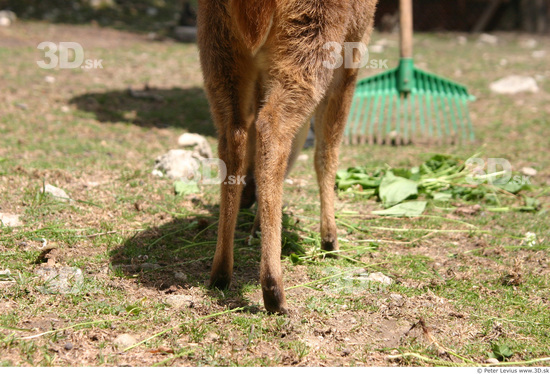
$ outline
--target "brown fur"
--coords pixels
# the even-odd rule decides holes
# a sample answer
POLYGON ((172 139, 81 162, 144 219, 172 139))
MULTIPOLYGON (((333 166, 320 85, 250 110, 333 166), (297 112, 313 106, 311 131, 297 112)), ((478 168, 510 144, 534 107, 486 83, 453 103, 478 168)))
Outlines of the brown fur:
POLYGON ((247 175, 247 181, 255 187, 226 184, 221 185, 220 219, 217 245, 211 275, 211 286, 223 288, 230 285, 233 269, 233 239, 237 215, 240 205, 251 205, 257 197, 262 236, 260 274, 265 307, 269 312, 287 313, 280 260, 283 180, 303 144, 310 117, 315 117, 315 165, 321 200, 321 236, 324 250, 334 250, 338 248, 334 210, 334 182, 338 161, 338 148, 341 141, 357 77, 357 70, 341 68, 333 70, 323 67, 323 61, 331 61, 331 50, 322 48, 328 42, 367 42, 371 30, 376 0, 199 0, 198 19, 198 40, 206 90, 215 124, 219 133, 219 158, 226 163, 228 175, 247 175))

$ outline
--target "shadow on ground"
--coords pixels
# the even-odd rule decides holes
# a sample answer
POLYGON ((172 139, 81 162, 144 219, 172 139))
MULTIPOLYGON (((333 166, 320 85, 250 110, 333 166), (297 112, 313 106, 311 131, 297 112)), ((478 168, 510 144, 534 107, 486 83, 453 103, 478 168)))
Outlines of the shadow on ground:
MULTIPOLYGON (((209 279, 213 255, 215 251, 218 225, 218 207, 206 206, 211 214, 199 215, 190 214, 185 217, 174 219, 158 227, 153 227, 138 233, 110 252, 112 266, 117 276, 139 278, 140 285, 167 293, 175 293, 179 290, 206 286, 209 279)), ((252 239, 252 243, 248 244, 250 232, 254 222, 254 211, 244 210, 239 213, 234 242, 234 276, 232 286, 223 292, 214 289, 209 291, 210 295, 217 299, 219 304, 231 308, 253 306, 244 294, 245 286, 259 283, 260 248, 260 239, 252 239)), ((283 224, 283 256, 303 252, 296 226, 283 224)), ((284 214, 283 222, 291 222, 290 216, 284 214)))
POLYGON ((215 137, 216 131, 211 120, 208 103, 204 90, 198 87, 188 88, 156 89, 147 87, 142 90, 119 90, 103 92, 88 93, 72 98, 69 103, 76 105, 79 110, 94 113, 98 121, 105 122, 127 122, 144 127, 178 127, 194 133, 215 137))

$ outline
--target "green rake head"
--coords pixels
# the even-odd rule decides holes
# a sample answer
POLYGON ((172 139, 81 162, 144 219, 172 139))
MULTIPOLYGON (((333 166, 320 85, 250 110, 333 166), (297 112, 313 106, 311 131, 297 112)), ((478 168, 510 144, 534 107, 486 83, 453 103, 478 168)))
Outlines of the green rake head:
POLYGON ((467 102, 476 99, 469 94, 465 86, 456 83, 421 70, 414 67, 413 60, 409 58, 402 58, 397 68, 359 81, 354 95, 344 137, 346 144, 409 144, 415 142, 453 143, 474 141, 474 134, 469 114, 467 102))

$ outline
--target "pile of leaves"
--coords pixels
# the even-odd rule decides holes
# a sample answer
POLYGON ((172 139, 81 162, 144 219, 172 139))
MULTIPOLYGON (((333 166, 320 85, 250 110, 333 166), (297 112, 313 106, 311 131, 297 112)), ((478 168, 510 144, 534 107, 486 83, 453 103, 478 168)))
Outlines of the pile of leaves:
POLYGON ((462 200, 484 205, 487 210, 496 211, 534 211, 540 209, 540 204, 537 200, 522 193, 533 189, 529 181, 516 174, 509 175, 503 170, 488 175, 476 169, 474 164, 466 162, 455 156, 450 155, 436 154, 418 167, 407 168, 382 168, 370 173, 365 167, 353 167, 337 173, 336 184, 339 190, 366 197, 374 197, 380 200, 385 209, 371 212, 378 215, 415 217, 423 213, 429 201, 436 203, 449 202, 455 200, 462 200))

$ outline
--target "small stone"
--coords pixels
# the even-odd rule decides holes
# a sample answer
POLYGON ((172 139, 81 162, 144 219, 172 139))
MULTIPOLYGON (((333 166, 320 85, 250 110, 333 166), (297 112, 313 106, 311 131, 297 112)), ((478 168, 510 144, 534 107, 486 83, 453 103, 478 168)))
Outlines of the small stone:
POLYGON ((293 185, 294 183, 294 181, 292 179, 288 178, 283 181, 287 184, 293 185))
POLYGON ((383 45, 375 44, 368 47, 368 51, 372 53, 383 53, 385 48, 383 45))
POLYGON ((466 45, 468 41, 467 37, 461 35, 457 37, 457 41, 459 45, 466 45))
POLYGON ((69 201, 71 200, 68 194, 63 190, 59 188, 49 184, 46 184, 43 189, 42 192, 51 194, 55 199, 69 201))
POLYGON ((484 33, 483 35, 482 33, 478 39, 478 43, 484 44, 495 45, 498 43, 498 39, 496 36, 489 34, 484 33))
POLYGON ((532 57, 536 59, 541 59, 545 57, 546 57, 547 53, 545 50, 537 50, 532 52, 532 57))
POLYGON ((70 350, 74 348, 74 347, 73 343, 69 342, 67 342, 64 347, 65 350, 70 350))
POLYGON ((500 363, 498 359, 494 358, 488 358, 487 360, 486 358, 486 363, 491 364, 498 364, 500 363))
POLYGON ((399 294, 392 293, 391 295, 390 293, 390 298, 394 301, 398 303, 402 303, 404 300, 403 296, 399 294))
POLYGON ((175 149, 157 158, 154 168, 153 174, 158 176, 165 175, 169 178, 179 180, 184 180, 189 181, 201 178, 197 173, 200 172, 200 162, 202 158, 197 152, 187 150, 175 149))
POLYGON ((492 83, 490 86, 491 91, 501 94, 516 94, 524 92, 538 93, 539 89, 536 81, 533 77, 512 75, 507 77, 506 77, 492 83))
POLYGON ((201 157, 208 158, 212 158, 213 154, 210 146, 208 142, 204 136, 198 134, 190 133, 183 133, 178 139, 178 146, 182 148, 193 148, 193 150, 199 153, 201 157))
POLYGON ((7 10, 4 10, 0 11, 0 26, 8 27, 9 26, 15 22, 17 18, 15 13, 11 11, 7 10))
POLYGON ((166 303, 175 308, 189 307, 192 308, 194 304, 194 303, 193 299, 191 295, 169 295, 166 299, 166 303))
POLYGON ((219 340, 219 335, 213 332, 209 332, 206 336, 206 339, 214 342, 219 340))
POLYGON ((185 273, 181 272, 175 272, 174 275, 175 279, 182 281, 187 281, 187 275, 185 273))
POLYGON ((20 215, 11 214, 7 213, 0 213, 0 226, 13 227, 17 227, 22 226, 22 222, 20 220, 20 215))
POLYGON ((120 334, 113 342, 114 344, 120 348, 127 348, 137 343, 137 339, 133 336, 129 334, 120 334))
POLYGON ((141 269, 145 271, 153 271, 158 269, 162 267, 158 264, 149 263, 145 263, 141 265, 141 269))
POLYGON ((113 7, 117 4, 115 4, 115 0, 89 0, 89 4, 92 8, 97 9, 104 8, 113 7))
POLYGON ((44 283, 44 285, 37 288, 44 294, 76 294, 80 292, 84 283, 84 278, 81 269, 72 267, 41 266, 35 272, 41 279, 44 283))
POLYGON ((538 45, 538 42, 534 39, 525 39, 527 40, 522 40, 520 44, 523 48, 533 49, 534 48, 538 45))
POLYGON ((378 282, 383 284, 390 285, 393 283, 393 280, 389 277, 380 272, 375 272, 377 273, 371 273, 366 279, 366 280, 374 282, 378 282))
POLYGON ((154 169, 151 174, 154 176, 159 177, 163 177, 164 175, 165 174, 161 171, 157 169, 154 169))
POLYGON ((521 170, 521 172, 523 175, 533 177, 537 175, 537 170, 533 169, 535 168, 527 167, 523 167, 521 170))
POLYGON ((56 81, 55 77, 51 76, 46 76, 45 78, 45 82, 49 83, 52 84, 50 83, 55 83, 55 79, 56 81))
POLYGON ((0 270, 0 282, 5 282, 14 283, 15 281, 15 280, 11 275, 11 271, 8 269, 4 270, 0 270))
POLYGON ((310 157, 306 154, 302 154, 298 156, 297 161, 307 161, 309 158, 310 157))

